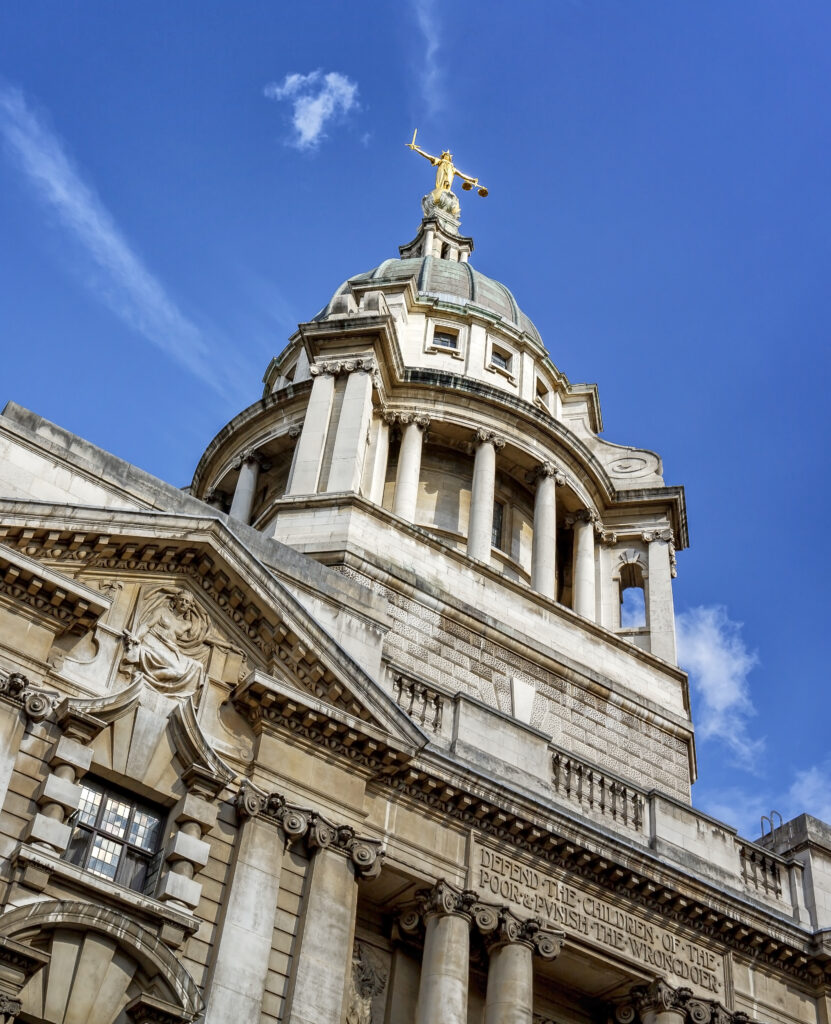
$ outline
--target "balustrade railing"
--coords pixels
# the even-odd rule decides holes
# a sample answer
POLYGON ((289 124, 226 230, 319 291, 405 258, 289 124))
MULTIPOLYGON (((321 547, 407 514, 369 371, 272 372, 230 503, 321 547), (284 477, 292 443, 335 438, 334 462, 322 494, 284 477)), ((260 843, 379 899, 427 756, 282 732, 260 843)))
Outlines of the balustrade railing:
POLYGON ((581 808, 611 819, 640 832, 644 822, 644 797, 641 792, 598 769, 556 750, 552 756, 552 778, 554 790, 558 795, 578 804, 581 808))
POLYGON ((444 707, 444 696, 428 685, 400 674, 395 674, 393 680, 393 691, 396 702, 415 722, 434 732, 441 732, 444 707))

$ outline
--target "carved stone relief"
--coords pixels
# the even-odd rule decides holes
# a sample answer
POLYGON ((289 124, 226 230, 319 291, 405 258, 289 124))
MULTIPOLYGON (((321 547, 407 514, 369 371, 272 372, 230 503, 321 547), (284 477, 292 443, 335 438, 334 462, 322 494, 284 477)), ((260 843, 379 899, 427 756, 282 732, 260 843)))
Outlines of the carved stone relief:
POLYGON ((345 1024, 380 1024, 383 1018, 384 1008, 383 996, 387 985, 388 973, 382 964, 380 955, 369 945, 356 941, 353 950, 351 981, 348 996, 345 1024))
POLYGON ((132 627, 123 634, 125 653, 122 666, 134 680, 140 675, 159 691, 169 694, 183 695, 195 693, 201 686, 204 680, 209 650, 208 640, 214 637, 210 621, 188 590, 180 587, 165 585, 146 591, 139 600, 132 627))

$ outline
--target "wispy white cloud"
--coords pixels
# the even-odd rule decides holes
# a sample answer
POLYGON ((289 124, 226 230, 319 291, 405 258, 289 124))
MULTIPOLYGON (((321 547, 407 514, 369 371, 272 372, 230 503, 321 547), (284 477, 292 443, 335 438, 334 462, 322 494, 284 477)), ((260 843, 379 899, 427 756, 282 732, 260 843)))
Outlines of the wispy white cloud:
POLYGON ((67 154, 59 138, 34 111, 19 89, 0 85, 0 133, 7 149, 41 202, 55 213, 63 226, 82 247, 99 273, 90 282, 97 297, 127 324, 173 359, 221 393, 225 391, 225 385, 214 369, 209 348, 198 327, 185 317, 132 248, 91 186, 84 181, 67 154))
POLYGON ((787 818, 803 811, 831 824, 831 757, 818 764, 798 771, 788 791, 784 805, 788 811, 787 818))
POLYGON ((315 148, 325 136, 326 125, 334 119, 344 115, 357 106, 358 85, 340 72, 324 72, 319 69, 306 74, 292 73, 287 75, 280 84, 273 82, 265 85, 264 96, 275 101, 289 101, 293 104, 292 119, 294 135, 289 143, 302 151, 315 148))
POLYGON ((700 606, 681 613, 677 618, 679 664, 689 672, 692 688, 700 700, 698 733, 702 740, 716 739, 727 745, 735 762, 752 771, 764 749, 765 739, 751 737, 747 721, 756 713, 750 695, 748 676, 758 661, 756 654, 748 650, 741 635, 741 623, 731 621, 724 606, 700 606))
POLYGON ((435 0, 411 0, 416 22, 424 40, 424 52, 419 55, 419 80, 421 87, 421 94, 427 106, 427 113, 432 116, 441 109, 443 96, 442 83, 442 70, 439 61, 439 50, 441 46, 441 29, 435 0))

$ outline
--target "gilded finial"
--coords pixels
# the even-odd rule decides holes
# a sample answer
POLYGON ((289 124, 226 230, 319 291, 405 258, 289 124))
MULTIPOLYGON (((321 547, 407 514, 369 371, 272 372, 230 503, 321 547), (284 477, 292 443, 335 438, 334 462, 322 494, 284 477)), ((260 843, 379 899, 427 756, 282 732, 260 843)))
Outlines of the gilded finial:
POLYGON ((404 144, 409 148, 430 161, 432 165, 436 167, 436 180, 435 187, 431 195, 434 204, 438 205, 443 193, 449 193, 453 198, 453 214, 458 217, 459 211, 458 201, 451 191, 456 176, 462 179, 462 190, 469 191, 475 187, 479 195, 485 198, 488 194, 488 189, 479 184, 479 179, 465 174, 454 166, 452 154, 447 149, 438 156, 431 155, 416 145, 417 128, 410 143, 404 144))

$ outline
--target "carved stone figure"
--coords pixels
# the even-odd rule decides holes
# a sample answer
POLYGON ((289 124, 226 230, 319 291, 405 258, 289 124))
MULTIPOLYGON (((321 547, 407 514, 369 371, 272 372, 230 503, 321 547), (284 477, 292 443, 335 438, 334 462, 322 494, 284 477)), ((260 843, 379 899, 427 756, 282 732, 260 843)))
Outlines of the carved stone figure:
POLYGON ((141 674, 157 689, 165 693, 185 695, 196 691, 203 681, 208 650, 206 641, 211 631, 210 622, 189 592, 179 587, 163 586, 150 593, 137 614, 138 624, 134 631, 125 631, 123 637, 126 649, 124 664, 131 667, 133 676, 141 674))
POLYGON ((387 979, 386 973, 376 966, 372 964, 364 946, 356 941, 353 952, 351 983, 345 1020, 346 1024, 373 1024, 372 1004, 374 999, 384 991, 387 979))

